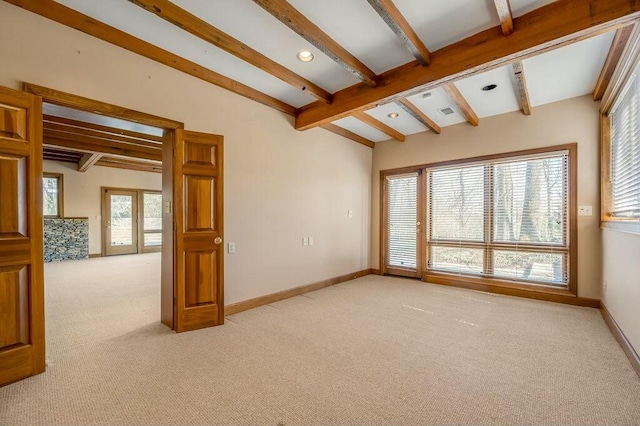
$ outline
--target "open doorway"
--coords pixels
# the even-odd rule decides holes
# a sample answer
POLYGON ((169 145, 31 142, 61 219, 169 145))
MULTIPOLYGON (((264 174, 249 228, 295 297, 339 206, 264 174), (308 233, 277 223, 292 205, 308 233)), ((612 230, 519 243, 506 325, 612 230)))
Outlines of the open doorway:
MULTIPOLYGON (((135 167, 127 156, 136 158, 153 153, 161 164, 143 166, 162 170, 162 233, 160 300, 160 322, 179 332, 224 324, 223 199, 223 136, 188 131, 178 122, 24 82, 22 91, 0 87, 0 191, 2 218, 0 222, 0 279, 8 286, 3 327, 11 332, 0 343, 0 386, 45 371, 45 340, 44 317, 46 310, 45 298, 43 238, 44 187, 43 174, 43 138, 67 141, 66 145, 45 143, 49 155, 66 156, 75 170, 105 161, 118 164, 120 168, 135 167), (161 129, 160 148, 112 140, 93 134, 91 140, 77 140, 71 132, 53 128, 43 131, 44 119, 42 112, 44 104, 66 108, 161 129), (103 159, 104 153, 113 158, 103 159)), ((50 210, 67 219, 76 220, 59 201, 52 201, 50 210)), ((58 171, 46 184, 68 183, 68 178, 58 171)), ((112 256, 99 259, 130 259, 136 256, 112 256)), ((62 237, 74 233, 62 230, 62 237)), ((117 322, 120 318, 114 314, 111 319, 117 322)), ((100 302, 99 298, 93 297, 90 302, 100 302)), ((157 253, 148 253, 140 256, 153 256, 157 253)), ((46 333, 53 329, 50 322, 46 333)), ((59 190, 69 194, 69 188, 59 190)), ((86 280, 95 277, 87 273, 86 280)), ((102 222, 102 214, 95 215, 102 222)), ((74 128, 82 127, 64 123, 74 128)))
POLYGON ((161 322, 178 332, 224 324, 224 265, 223 234, 224 226, 223 167, 224 157, 222 136, 184 130, 182 123, 168 119, 24 82, 23 91, 40 97, 43 104, 50 104, 59 109, 73 109, 80 113, 94 115, 111 121, 98 125, 108 125, 116 121, 126 122, 120 128, 126 130, 128 139, 96 144, 81 141, 80 147, 73 140, 65 146, 86 149, 90 146, 95 148, 90 155, 84 154, 81 167, 108 162, 110 167, 161 169, 162 178, 161 322), (143 159, 146 165, 134 164, 126 156, 133 157, 137 163, 143 159), (146 164, 153 160, 161 162, 161 167, 157 164, 146 164), (102 153, 114 158, 97 158, 102 153), (158 154, 158 142, 162 146, 158 154), (133 123, 136 127, 126 128, 133 123))

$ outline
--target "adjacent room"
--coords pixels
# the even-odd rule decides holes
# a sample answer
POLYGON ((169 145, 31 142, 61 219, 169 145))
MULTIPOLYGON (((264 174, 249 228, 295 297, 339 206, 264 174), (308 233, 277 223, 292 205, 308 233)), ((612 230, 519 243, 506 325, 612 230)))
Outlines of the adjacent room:
POLYGON ((255 0, 202 2, 193 0, 2 0, 0 10, 0 423, 16 425, 118 424, 261 425, 426 424, 640 424, 640 55, 640 7, 626 0, 323 0, 255 0))

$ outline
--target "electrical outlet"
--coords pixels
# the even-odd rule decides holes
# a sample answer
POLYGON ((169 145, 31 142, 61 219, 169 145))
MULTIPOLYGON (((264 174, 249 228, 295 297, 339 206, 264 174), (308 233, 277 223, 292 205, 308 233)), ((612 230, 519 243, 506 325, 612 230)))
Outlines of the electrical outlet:
POLYGON ((303 237, 302 240, 302 244, 303 246, 307 246, 308 244, 308 239, 307 237, 303 237))
POLYGON ((608 284, 607 280, 604 280, 603 283, 603 289, 606 294, 607 291, 608 284))
POLYGON ((313 237, 308 237, 308 242, 309 246, 313 246, 314 242, 313 237))
POLYGON ((583 205, 585 206, 579 206, 578 211, 578 215, 581 216, 592 216, 592 206, 588 205, 583 205))
POLYGON ((234 254, 235 252, 235 244, 234 242, 230 242, 228 243, 227 244, 228 254, 234 254))

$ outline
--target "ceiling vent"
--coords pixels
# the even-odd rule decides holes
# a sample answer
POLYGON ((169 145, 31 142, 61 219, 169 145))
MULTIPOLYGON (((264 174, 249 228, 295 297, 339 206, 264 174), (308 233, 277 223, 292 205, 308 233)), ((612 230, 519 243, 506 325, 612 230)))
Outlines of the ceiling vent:
POLYGON ((448 106, 438 109, 438 110, 443 116, 447 116, 455 113, 455 112, 452 107, 448 106))

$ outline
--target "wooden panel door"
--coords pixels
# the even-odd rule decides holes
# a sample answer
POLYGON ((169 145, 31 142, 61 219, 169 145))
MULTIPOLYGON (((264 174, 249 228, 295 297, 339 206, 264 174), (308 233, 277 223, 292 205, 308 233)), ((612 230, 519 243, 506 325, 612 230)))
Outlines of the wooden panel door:
POLYGON ((105 188, 103 191, 103 212, 105 227, 104 238, 105 252, 106 256, 138 253, 138 192, 123 190, 105 188))
POLYGON ((178 332, 224 324, 223 271, 223 140, 222 136, 199 133, 177 129, 174 150, 174 174, 175 230, 174 245, 175 300, 174 329, 178 332))
POLYGON ((43 264, 42 169, 42 103, 40 97, 0 87, 0 386, 43 372, 45 367, 43 264))

